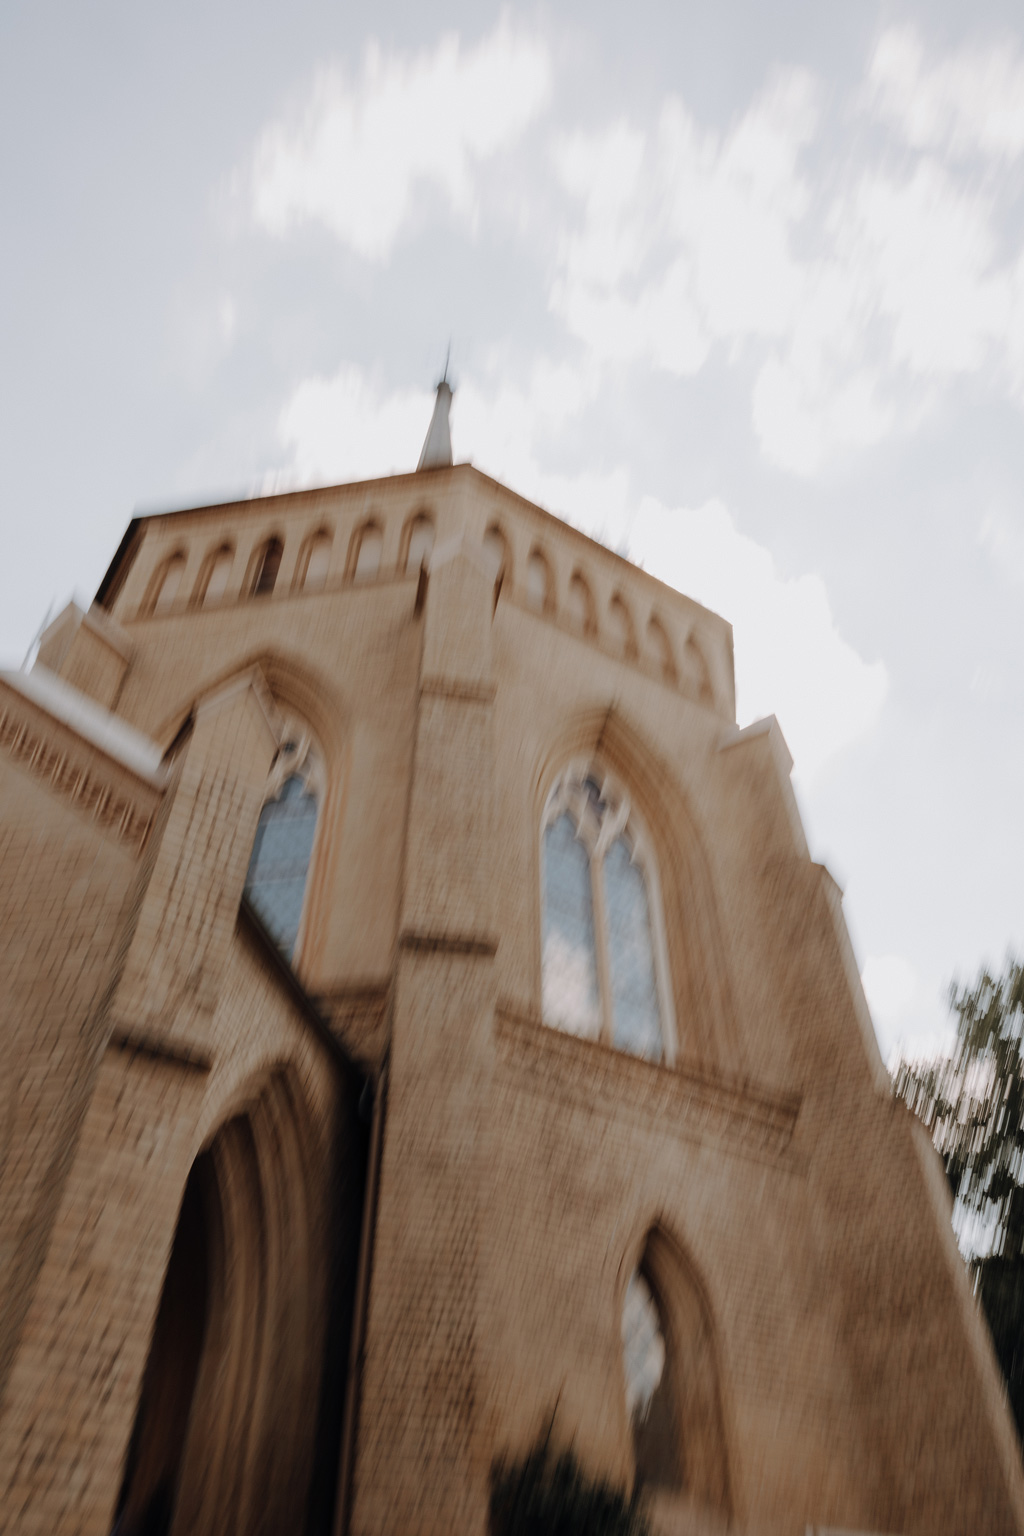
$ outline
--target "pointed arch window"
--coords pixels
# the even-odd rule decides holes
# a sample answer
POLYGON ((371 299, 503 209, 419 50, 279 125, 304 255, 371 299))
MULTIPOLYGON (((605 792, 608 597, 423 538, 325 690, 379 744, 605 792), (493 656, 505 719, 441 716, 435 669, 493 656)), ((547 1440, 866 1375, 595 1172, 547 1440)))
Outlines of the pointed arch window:
POLYGON ((321 590, 326 585, 332 549, 332 540, 330 532, 326 529, 320 529, 307 540, 301 552, 297 568, 297 576, 296 587, 309 592, 321 590))
POLYGON ((250 582, 251 596, 270 595, 275 587, 283 555, 283 544, 277 537, 271 537, 260 547, 254 559, 250 582))
POLYGON ((674 1488, 681 1486, 680 1444, 673 1364, 669 1357, 665 1326, 654 1289, 642 1269, 637 1269, 629 1279, 622 1314, 622 1342, 627 1411, 633 1443, 635 1472, 638 1483, 674 1488))
POLYGON ((152 579, 142 606, 142 616, 164 613, 173 607, 177 598, 186 566, 186 553, 180 550, 167 557, 158 567, 152 579))
POLYGON ((636 1484, 684 1491, 693 1502, 714 1509, 727 1518, 731 1512, 730 1474, 717 1349, 710 1310, 704 1290, 680 1249, 661 1228, 649 1230, 639 1260, 626 1288, 621 1315, 623 1378, 636 1484))
POLYGON ((281 951, 291 960, 295 952, 302 927, 307 881, 314 845, 322 787, 321 763, 308 730, 292 722, 287 728, 271 774, 252 849, 244 892, 281 951))
POLYGON ((405 550, 404 568, 407 574, 416 574, 424 562, 429 558, 434 542, 434 527, 432 519, 424 512, 415 516, 406 527, 404 536, 405 550))
POLYGON ((214 604, 222 600, 225 596, 234 558, 234 550, 231 544, 225 543, 212 552, 205 560, 195 587, 193 602, 198 606, 214 604))
POLYGON ((573 765, 558 779, 545 808, 542 842, 543 917, 542 966, 542 1011, 545 1024, 579 1036, 596 1039, 651 1061, 672 1061, 675 1048, 674 1022, 655 866, 643 833, 625 792, 602 770, 585 762, 573 765))

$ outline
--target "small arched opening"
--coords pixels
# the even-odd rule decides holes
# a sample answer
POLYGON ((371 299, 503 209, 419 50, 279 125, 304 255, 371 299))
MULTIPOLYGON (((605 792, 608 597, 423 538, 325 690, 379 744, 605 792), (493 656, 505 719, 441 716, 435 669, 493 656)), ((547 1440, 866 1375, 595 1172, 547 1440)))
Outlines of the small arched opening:
POLYGON ((529 606, 539 612, 550 615, 554 612, 554 593, 551 569, 547 559, 538 549, 534 549, 528 558, 526 576, 526 595, 529 606))
POLYGON ((332 539, 329 530, 322 528, 315 532, 307 539, 302 547, 296 569, 294 584, 294 590, 319 591, 325 586, 328 575, 332 545, 332 539))
POLYGON ((695 631, 690 632, 684 648, 684 660, 689 693, 700 702, 709 705, 714 705, 714 692, 710 672, 701 640, 695 631))
POLYGON ((234 547, 229 543, 224 543, 210 553, 205 560, 196 583, 192 600, 195 606, 212 605, 222 600, 226 593, 234 558, 234 547))
POLYGON ((657 615, 652 615, 648 623, 647 630, 649 651, 664 681, 675 687, 678 682, 678 673, 671 643, 664 625, 657 615))
POLYGON ((251 596, 269 596, 275 588, 283 556, 283 544, 279 538, 271 537, 260 546, 254 556, 250 572, 249 591, 251 596))
POLYGON ((383 550, 383 533, 381 528, 376 522, 370 521, 360 526, 353 535, 349 553, 348 567, 350 576, 355 580, 368 580, 377 576, 380 570, 383 550))
POLYGON ((609 605, 609 614, 613 636, 620 652, 628 660, 636 659, 638 651, 635 625, 629 609, 622 595, 617 592, 612 598, 609 605))
POLYGON ((179 593, 186 566, 186 556, 184 550, 178 550, 167 557, 159 564, 152 577, 141 608, 141 615, 145 617, 166 612, 174 606, 179 593))
POLYGON ((406 574, 416 575, 430 555, 434 541, 434 526, 432 518, 428 514, 420 512, 408 521, 403 532, 401 565, 406 574))
POLYGON ((590 586, 581 572, 575 571, 570 579, 568 591, 568 610, 570 621, 577 631, 588 637, 594 637, 597 633, 597 624, 596 607, 590 586))
POLYGON ((627 1282, 622 1311, 623 1367, 626 1409, 632 1444, 635 1480, 640 1486, 677 1492, 727 1517, 731 1512, 730 1482, 718 1361, 710 1312, 704 1292, 678 1246, 657 1226, 647 1234, 638 1264, 627 1282))

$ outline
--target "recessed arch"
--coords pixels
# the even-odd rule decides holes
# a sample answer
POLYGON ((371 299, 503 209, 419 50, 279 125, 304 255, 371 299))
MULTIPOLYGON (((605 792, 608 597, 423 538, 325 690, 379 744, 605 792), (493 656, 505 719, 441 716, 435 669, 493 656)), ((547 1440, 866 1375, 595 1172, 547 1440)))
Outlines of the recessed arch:
POLYGON ((335 676, 309 666, 307 662, 279 650, 243 653, 235 661, 204 680, 196 692, 181 700, 152 733, 154 738, 170 748, 203 698, 220 690, 233 680, 252 675, 266 688, 281 725, 291 716, 306 722, 320 750, 323 766, 322 795, 309 871, 300 948, 295 955, 296 966, 305 977, 315 971, 322 958, 326 940, 331 891, 339 852, 351 749, 351 710, 335 676))
POLYGON ((317 1237, 326 1215, 321 1190, 327 1186, 328 1148, 318 1142, 294 1069, 287 1066, 262 1075, 248 1099, 236 1105, 197 1157, 186 1184, 119 1498, 120 1531, 139 1533, 159 1528, 175 1536, 244 1536, 256 1530, 301 1527, 309 1484, 322 1359, 327 1258, 317 1237))
POLYGON ((705 651, 705 643, 697 630, 693 629, 688 636, 684 648, 684 666, 688 692, 699 702, 712 706, 715 702, 714 691, 705 651))
POLYGON ((187 561, 186 550, 179 548, 164 558, 157 566, 152 576, 140 609, 140 616, 146 617, 165 612, 174 606, 178 596, 187 561))
POLYGON ((707 1291, 692 1261, 665 1226, 656 1222, 644 1233, 625 1266, 618 1300, 623 1350, 623 1398, 632 1447, 635 1483, 675 1491, 727 1518, 732 1512, 731 1478, 717 1335, 707 1291))
POLYGON ((272 534, 257 546, 251 558, 246 583, 246 591, 250 597, 270 596, 275 588, 283 556, 284 547, 281 538, 272 534))
POLYGON ((402 531, 399 558, 399 568, 407 574, 416 574, 429 556, 434 543, 435 527, 433 516, 424 509, 420 509, 407 519, 402 531))
POLYGON ((317 591, 322 589, 327 581, 333 542, 332 530, 325 526, 321 526, 308 535, 300 548, 293 581, 293 590, 317 591))
POLYGON ((537 611, 549 616, 555 612, 554 582, 550 562, 540 548, 535 546, 531 551, 527 562, 526 575, 526 597, 528 605, 537 611))
POLYGON ((626 659, 635 660, 638 654, 636 630, 632 614, 622 594, 617 592, 612 597, 609 604, 609 617, 612 634, 619 650, 626 659))
POLYGON ((581 571, 575 570, 571 576, 568 588, 567 609, 569 619, 574 628, 588 638, 596 637, 598 630, 596 606, 591 587, 581 571))
POLYGON ((202 565, 192 595, 192 604, 197 607, 222 601, 226 594, 234 559, 234 545, 229 541, 225 541, 209 552, 202 565))
POLYGON ((497 523, 492 523, 485 532, 482 543, 485 551, 493 561, 495 569, 494 602, 496 607, 501 590, 506 583, 511 587, 513 578, 511 550, 505 534, 497 523))
POLYGON ((383 549, 383 528, 377 520, 371 518, 360 524, 353 533, 350 543, 346 570, 350 579, 359 581, 374 579, 380 572, 383 549))
MULTIPOLYGON (((669 972, 672 987, 678 1061, 729 1073, 742 1073, 746 1067, 736 1019, 728 953, 708 857, 690 801, 672 768, 646 742, 642 733, 617 707, 580 713, 538 758, 534 779, 535 826, 541 826, 550 790, 567 764, 583 756, 598 760, 623 784, 652 839, 657 863, 669 972)), ((533 889, 538 893, 534 926, 536 994, 539 1006, 542 973, 539 844, 533 889)))
POLYGON ((647 627, 648 649, 651 656, 657 666, 664 681, 673 686, 678 685, 678 671, 671 642, 664 624, 657 614, 651 614, 647 627))

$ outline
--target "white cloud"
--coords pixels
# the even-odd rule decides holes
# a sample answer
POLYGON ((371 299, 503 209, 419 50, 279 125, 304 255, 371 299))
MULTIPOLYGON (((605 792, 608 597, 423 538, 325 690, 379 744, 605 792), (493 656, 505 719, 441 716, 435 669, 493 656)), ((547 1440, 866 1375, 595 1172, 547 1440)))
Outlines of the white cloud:
POLYGON ((919 983, 916 971, 909 961, 898 955, 868 956, 861 974, 861 980, 872 1013, 877 1022, 887 1029, 897 1026, 906 1016, 918 993, 919 983))
POLYGON ((1010 584, 1024 587, 1024 523, 1014 519, 1002 511, 992 511, 983 518, 978 535, 979 542, 989 555, 1002 575, 1010 584))
POLYGON ((647 358, 673 373, 690 374, 701 368, 714 339, 779 335, 791 325, 800 293, 800 273, 788 250, 790 225, 806 208, 807 190, 797 170, 797 156, 815 130, 814 88, 806 74, 781 76, 725 137, 700 130, 678 98, 666 101, 653 137, 621 121, 602 133, 568 135, 556 145, 556 167, 566 190, 582 208, 584 222, 562 239, 559 274, 552 288, 552 307, 601 359, 647 358))
POLYGON ((299 385, 284 408, 278 425, 282 441, 292 450, 294 470, 300 482, 355 480, 415 468, 432 410, 432 395, 426 390, 386 391, 353 365, 344 365, 331 379, 311 378, 299 385))
POLYGON ((375 261, 386 259, 411 211, 417 186, 429 184, 444 194, 453 208, 472 221, 477 207, 475 176, 479 164, 514 142, 545 105, 550 91, 551 69, 547 48, 539 38, 516 31, 506 17, 476 46, 464 48, 456 35, 445 36, 436 47, 410 57, 384 53, 376 43, 368 46, 360 79, 353 83, 338 67, 321 70, 315 77, 308 106, 297 120, 273 122, 259 139, 252 167, 251 192, 255 219, 273 234, 284 235, 304 221, 319 222, 359 254, 375 261))
MULTIPOLYGON (((540 360, 524 388, 507 381, 494 389, 470 379, 456 393, 452 427, 457 459, 470 455, 479 467, 638 560, 648 571, 731 620, 735 631, 737 702, 741 724, 773 712, 779 716, 802 783, 809 784, 824 766, 875 725, 888 688, 884 663, 864 661, 838 631, 822 577, 811 572, 791 578, 780 575, 770 552, 739 531, 727 509, 717 500, 697 509, 669 509, 650 497, 637 502, 624 467, 576 471, 553 467, 559 433, 593 401, 601 376, 592 366, 577 369, 540 360)), ((384 392, 353 366, 344 366, 332 380, 307 380, 293 395, 281 417, 281 435, 293 451, 295 468, 305 480, 377 475, 395 467, 413 467, 429 420, 432 400, 426 391, 384 392)))
MULTIPOLYGON (((601 132, 568 134, 556 144, 555 165, 570 202, 550 293, 552 308, 598 361, 634 360, 680 375, 697 374, 716 347, 734 364, 748 356, 753 366, 752 425, 765 457, 792 473, 813 476, 844 451, 862 449, 916 428, 952 379, 987 370, 986 379, 1024 405, 1024 253, 1007 246, 999 225, 1006 193, 995 171, 984 178, 958 164, 952 150, 970 131, 1009 147, 1024 130, 1024 68, 1004 54, 951 56, 931 74, 912 75, 929 101, 945 101, 942 132, 914 132, 933 152, 922 156, 888 134, 883 143, 862 135, 831 142, 827 161, 806 157, 836 126, 822 117, 820 88, 800 71, 779 75, 725 134, 702 131, 678 99, 667 100, 650 131, 619 119, 601 132), (995 127, 969 115, 990 84, 995 96, 995 127)), ((884 81, 897 81, 899 50, 890 38, 873 63, 872 110, 886 116, 884 81)))
POLYGON ((923 978, 911 962, 902 955, 868 955, 861 973, 861 980, 872 1016, 881 1052, 891 1070, 901 1060, 931 1060, 951 1049, 955 1033, 948 1010, 944 1003, 944 990, 935 977, 923 978))
POLYGON ((770 551, 739 531, 726 507, 716 500, 696 509, 669 509, 649 498, 642 501, 629 529, 629 552, 649 571, 729 619, 734 626, 738 717, 742 724, 773 713, 778 716, 794 759, 795 773, 804 785, 811 783, 825 765, 873 727, 879 715, 889 684, 883 662, 866 663, 838 631, 822 577, 813 572, 790 578, 780 575, 770 551))
POLYGON ((870 66, 865 94, 867 106, 878 118, 896 128, 911 146, 922 149, 942 149, 955 156, 976 153, 1013 160, 1024 151, 1024 63, 1011 43, 986 48, 965 47, 927 66, 920 38, 912 27, 889 28, 880 37, 870 66))

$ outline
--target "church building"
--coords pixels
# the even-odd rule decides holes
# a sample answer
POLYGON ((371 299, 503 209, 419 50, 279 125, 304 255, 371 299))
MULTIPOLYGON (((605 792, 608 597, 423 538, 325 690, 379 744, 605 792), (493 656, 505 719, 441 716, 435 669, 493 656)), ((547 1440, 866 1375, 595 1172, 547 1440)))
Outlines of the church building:
POLYGON ((492 1475, 545 1439, 595 1478, 642 1494, 657 1536, 804 1536, 808 1530, 939 1536, 1023 1536, 1024 1487, 1018 1446, 991 1345, 951 1231, 949 1189, 927 1136, 889 1089, 832 877, 810 858, 775 719, 737 728, 730 624, 467 464, 453 464, 444 382, 416 473, 133 518, 87 612, 72 604, 46 629, 32 670, 0 674, 1 1069, 0 1076, 0 1531, 33 1536, 487 1536, 492 1475))

